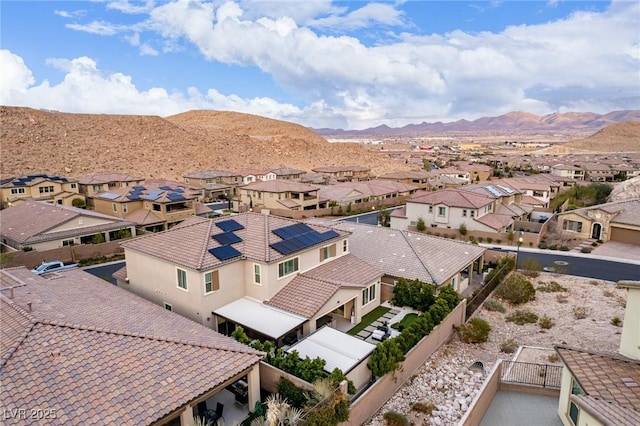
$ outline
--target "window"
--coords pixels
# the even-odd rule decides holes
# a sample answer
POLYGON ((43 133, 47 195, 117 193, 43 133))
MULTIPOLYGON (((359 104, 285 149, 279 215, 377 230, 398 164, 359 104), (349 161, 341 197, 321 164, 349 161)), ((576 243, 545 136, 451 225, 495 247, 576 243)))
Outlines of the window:
POLYGON ((441 216, 445 216, 446 214, 446 207, 439 207, 438 210, 438 215, 441 216))
POLYGON ((62 243, 63 247, 66 246, 73 246, 75 244, 74 239, 70 239, 66 240, 63 240, 62 243))
POLYGON ((254 283, 257 284, 261 284, 261 268, 259 264, 254 264, 254 283))
POLYGON ((112 203, 112 207, 114 212, 117 212, 118 210, 117 204, 116 203, 112 203))
POLYGON ((159 204, 154 203, 152 206, 153 210, 156 211, 161 211, 161 205, 159 204))
POLYGON ((25 188, 13 188, 11 189, 11 193, 12 195, 21 194, 25 194, 25 188))
POLYGON ((578 221, 566 220, 564 220, 562 226, 563 230, 567 230, 575 232, 582 232, 582 222, 578 221))
POLYGON ((429 213, 433 213, 433 206, 431 205, 428 206, 428 211, 429 213))
POLYGON ((41 194, 46 193, 50 193, 54 192, 54 186, 44 186, 39 188, 39 193, 41 194))
POLYGON ((70 185, 71 189, 75 189, 77 188, 77 184, 75 183, 71 183, 70 185))
POLYGON ((375 294, 375 290, 376 286, 374 283, 373 285, 367 288, 362 290, 362 304, 363 306, 375 300, 376 295, 375 294))
POLYGON ((337 245, 333 244, 332 245, 320 248, 320 260, 321 262, 336 255, 336 246, 337 245))
POLYGON ((218 271, 213 271, 211 272, 205 273, 204 277, 205 279, 205 294, 206 294, 219 290, 219 280, 218 271))
POLYGON ((579 409, 574 402, 570 401, 569 410, 569 416, 573 424, 576 425, 578 424, 579 410, 579 409))
POLYGON ((279 271, 279 278, 289 275, 297 271, 298 271, 299 266, 298 262, 298 258, 294 258, 281 263, 278 265, 279 271))
POLYGON ((348 240, 346 239, 344 240, 343 241, 343 252, 347 252, 348 250, 348 240))
POLYGON ((467 217, 467 210, 465 209, 463 209, 462 214, 463 217, 467 217))
POLYGON ((102 186, 100 185, 93 185, 92 187, 94 192, 97 192, 102 190, 102 186))
POLYGON ((470 217, 472 218, 476 217, 475 216, 476 211, 475 210, 471 210, 470 213, 470 217))
POLYGON ((123 213, 127 213, 128 211, 128 209, 127 204, 123 204, 122 207, 122 209, 123 213))
POLYGON ((187 284, 187 278, 186 271, 181 269, 177 269, 177 277, 178 287, 183 289, 186 290, 188 289, 187 284))
POLYGON ((166 310, 173 311, 173 308, 171 304, 165 302, 164 305, 164 307, 166 310))

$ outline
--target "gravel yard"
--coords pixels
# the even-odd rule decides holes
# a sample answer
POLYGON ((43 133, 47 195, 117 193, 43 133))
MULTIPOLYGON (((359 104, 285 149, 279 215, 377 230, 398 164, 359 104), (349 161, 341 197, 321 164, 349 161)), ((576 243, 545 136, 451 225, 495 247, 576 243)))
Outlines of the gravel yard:
POLYGON ((617 352, 619 344, 622 323, 615 326, 612 322, 616 317, 623 321, 626 291, 615 288, 616 283, 579 277, 547 273, 541 273, 539 277, 531 279, 536 289, 543 283, 556 282, 568 291, 550 292, 536 291, 536 300, 515 307, 503 302, 506 312, 502 313, 481 308, 473 315, 487 320, 492 328, 487 342, 480 344, 467 344, 454 337, 434 354, 421 370, 394 395, 367 425, 374 426, 384 425, 383 414, 389 410, 404 414, 414 425, 455 425, 465 412, 485 379, 479 374, 467 369, 474 361, 482 361, 485 367, 485 374, 489 373, 498 359, 513 359, 514 353, 501 352, 501 346, 508 342, 515 342, 515 346, 530 346, 519 353, 518 361, 542 363, 559 363, 553 356, 553 345, 568 345, 600 351, 617 352), (506 317, 517 309, 529 309, 540 317, 548 316, 554 324, 548 329, 543 329, 538 323, 520 325, 506 321, 506 317), (422 407, 435 406, 430 416, 422 407), (413 407, 414 403, 423 403, 413 407))

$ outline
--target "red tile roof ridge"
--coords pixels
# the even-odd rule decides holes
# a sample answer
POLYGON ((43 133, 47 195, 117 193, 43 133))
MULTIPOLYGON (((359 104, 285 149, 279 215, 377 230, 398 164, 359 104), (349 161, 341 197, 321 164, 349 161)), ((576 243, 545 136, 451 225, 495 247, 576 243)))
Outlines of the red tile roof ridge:
POLYGON ((10 299, 4 295, 0 293, 0 300, 4 302, 18 314, 25 317, 29 320, 30 324, 20 336, 15 344, 10 348, 7 351, 0 359, 0 369, 2 369, 7 361, 10 359, 18 348, 26 338, 37 323, 37 320, 31 315, 18 306, 10 299))
POLYGON ((91 326, 87 326, 60 321, 41 319, 32 319, 33 326, 37 323, 50 326, 70 328, 86 331, 94 331, 100 333, 104 333, 129 337, 133 337, 178 344, 209 349, 258 355, 262 356, 264 353, 247 346, 244 351, 218 343, 209 345, 195 342, 187 339, 174 339, 167 337, 134 332, 127 332, 119 330, 91 326))

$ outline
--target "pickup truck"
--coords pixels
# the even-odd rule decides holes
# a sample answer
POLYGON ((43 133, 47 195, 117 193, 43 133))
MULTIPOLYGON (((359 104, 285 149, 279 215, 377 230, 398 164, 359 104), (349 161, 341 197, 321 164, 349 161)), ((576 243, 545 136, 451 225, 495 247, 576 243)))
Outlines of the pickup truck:
POLYGON ((53 261, 49 262, 44 262, 40 265, 32 270, 33 273, 40 275, 48 273, 61 271, 75 268, 79 267, 77 263, 57 261, 53 261))

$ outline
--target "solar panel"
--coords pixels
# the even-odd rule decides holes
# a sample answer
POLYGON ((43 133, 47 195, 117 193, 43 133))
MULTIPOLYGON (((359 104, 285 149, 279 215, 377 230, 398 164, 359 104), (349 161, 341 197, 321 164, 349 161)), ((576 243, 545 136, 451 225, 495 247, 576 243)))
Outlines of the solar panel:
POLYGON ((138 185, 131 187, 135 190, 144 190, 146 189, 145 186, 141 185, 138 185))
POLYGON ((298 224, 291 225, 273 230, 272 232, 281 238, 285 239, 297 236, 301 234, 313 231, 313 229, 307 225, 302 223, 296 223, 298 224))
POLYGON ((145 200, 154 201, 159 198, 160 194, 145 194, 147 195, 143 195, 139 198, 141 198, 145 200))
POLYGON ((130 194, 126 196, 128 199, 134 201, 139 200, 141 199, 139 195, 137 194, 130 194))
POLYGON ((232 247, 227 245, 222 246, 210 249, 208 251, 217 258, 222 261, 230 259, 241 255, 241 252, 232 247))
MULTIPOLYGON (((292 237, 286 238, 276 243, 271 244, 270 246, 281 254, 286 255, 306 248, 331 239, 340 236, 338 232, 331 230, 321 233, 305 225, 305 227, 309 229, 309 231, 292 237)), ((292 230, 286 230, 283 234, 289 235, 292 230)), ((301 227, 296 228, 299 230, 304 229, 301 227)))
POLYGON ((100 198, 105 198, 110 200, 114 200, 121 196, 118 194, 116 194, 107 192, 99 195, 100 198))
POLYGON ((487 190, 495 196, 499 197, 502 195, 496 188, 491 185, 487 185, 486 188, 487 190))
POLYGON ((185 200, 185 197, 180 194, 172 193, 168 193, 167 196, 168 199, 172 201, 180 201, 185 200))
POLYGON ((217 226, 221 229, 226 232, 230 232, 239 230, 244 229, 244 226, 232 219, 228 220, 227 220, 216 222, 216 226, 217 226))
POLYGON ((320 234, 322 236, 322 240, 320 241, 326 241, 333 238, 338 237, 341 235, 336 231, 334 230, 330 230, 320 234))
POLYGON ((283 255, 287 255, 292 253, 298 250, 291 244, 289 240, 284 240, 279 242, 271 244, 270 246, 281 254, 283 255))
POLYGON ((185 191, 181 188, 176 188, 175 187, 174 192, 182 193, 185 191))
POLYGON ((237 243, 242 241, 243 240, 232 232, 226 232, 220 234, 212 235, 212 238, 219 242, 220 244, 224 245, 237 243))
POLYGON ((169 186, 159 186, 158 188, 161 190, 171 190, 173 189, 169 186))
POLYGON ((497 185, 499 188, 503 190, 509 194, 512 194, 514 192, 513 189, 502 185, 497 185))

